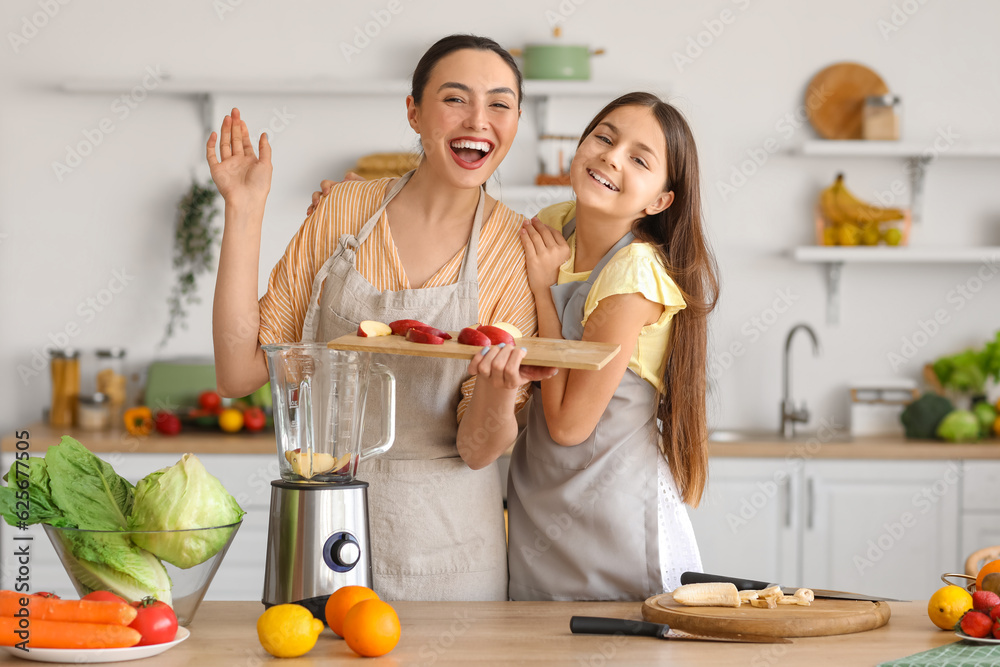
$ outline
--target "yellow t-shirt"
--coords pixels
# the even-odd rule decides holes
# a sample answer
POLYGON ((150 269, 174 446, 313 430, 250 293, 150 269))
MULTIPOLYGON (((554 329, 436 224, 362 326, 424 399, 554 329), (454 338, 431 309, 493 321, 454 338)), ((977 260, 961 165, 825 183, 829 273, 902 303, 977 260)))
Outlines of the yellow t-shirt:
MULTIPOLYGON (((635 372, 659 391, 664 391, 662 380, 666 362, 674 314, 687 307, 679 288, 663 267, 653 246, 647 243, 634 242, 617 252, 605 266, 596 280, 585 302, 583 326, 603 298, 619 294, 641 293, 646 299, 664 306, 664 310, 657 322, 642 328, 628 365, 635 372)), ((538 213, 538 218, 545 224, 559 231, 575 216, 575 202, 569 201, 547 207, 538 213)), ((590 272, 575 272, 575 233, 568 240, 571 251, 569 259, 560 267, 557 284, 589 279, 590 272)))

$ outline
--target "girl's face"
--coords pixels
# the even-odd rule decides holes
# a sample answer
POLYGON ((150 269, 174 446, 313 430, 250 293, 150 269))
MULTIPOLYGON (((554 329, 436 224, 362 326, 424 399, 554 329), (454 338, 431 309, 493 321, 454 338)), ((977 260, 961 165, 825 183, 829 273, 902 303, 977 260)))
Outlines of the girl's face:
POLYGON ((570 170, 571 182, 579 204, 603 212, 610 217, 636 219, 662 211, 673 202, 673 193, 665 191, 668 177, 666 141, 660 124, 650 109, 640 106, 624 106, 611 111, 579 145, 572 161, 570 170))
POLYGON ((486 182, 506 156, 515 137, 520 113, 517 98, 517 80, 509 65, 493 52, 470 49, 463 49, 444 56, 433 68, 419 106, 411 96, 407 97, 408 118, 411 126, 420 136, 427 166, 440 178, 457 188, 478 187, 486 182))

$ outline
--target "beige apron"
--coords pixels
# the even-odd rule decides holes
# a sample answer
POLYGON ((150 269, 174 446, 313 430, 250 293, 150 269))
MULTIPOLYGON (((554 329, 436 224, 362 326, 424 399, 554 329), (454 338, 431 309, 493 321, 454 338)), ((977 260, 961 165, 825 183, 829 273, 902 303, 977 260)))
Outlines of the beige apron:
MULTIPOLYGON (((655 421, 656 393, 653 386, 628 369, 593 432, 583 443, 566 448, 550 439, 539 387, 534 389, 526 427, 519 436, 512 455, 508 485, 510 592, 511 600, 642 600, 662 590, 658 541, 657 480, 658 434, 655 421)), ((584 303, 597 276, 614 254, 634 239, 630 231, 595 266, 587 280, 554 285, 551 289, 565 339, 582 339, 584 303)), ((563 228, 567 238, 576 227, 573 220, 563 228)))
MULTIPOLYGON (((389 452, 362 464, 358 478, 368 482, 374 589, 385 600, 507 600, 507 570, 501 487, 496 464, 473 472, 458 455, 456 414, 461 383, 467 376, 467 361, 380 354, 372 359, 389 367, 396 377, 396 440, 389 452)), ((482 190, 457 284, 399 291, 377 291, 356 269, 356 251, 378 223, 389 201, 404 187, 413 171, 398 180, 377 210, 355 236, 343 235, 335 252, 316 275, 303 328, 302 341, 326 341, 357 330, 360 321, 370 319, 387 323, 401 319, 416 319, 445 330, 459 330, 478 321, 477 253, 486 192, 482 190)), ((379 409, 370 399, 366 410, 379 409)))

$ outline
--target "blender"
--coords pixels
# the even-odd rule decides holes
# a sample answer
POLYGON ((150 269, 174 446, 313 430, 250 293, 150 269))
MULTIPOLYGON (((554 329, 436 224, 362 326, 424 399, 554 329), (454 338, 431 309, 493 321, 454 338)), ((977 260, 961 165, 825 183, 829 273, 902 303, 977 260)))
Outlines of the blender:
POLYGON ((389 449, 394 441, 395 378, 385 366, 371 362, 371 354, 329 349, 325 343, 287 343, 262 346, 268 360, 280 478, 272 481, 263 598, 265 607, 286 603, 302 604, 323 621, 326 601, 332 592, 345 585, 371 586, 372 576, 366 482, 356 479, 358 464, 389 449), (362 449, 362 440, 369 381, 378 378, 381 390, 381 437, 376 445, 362 449))

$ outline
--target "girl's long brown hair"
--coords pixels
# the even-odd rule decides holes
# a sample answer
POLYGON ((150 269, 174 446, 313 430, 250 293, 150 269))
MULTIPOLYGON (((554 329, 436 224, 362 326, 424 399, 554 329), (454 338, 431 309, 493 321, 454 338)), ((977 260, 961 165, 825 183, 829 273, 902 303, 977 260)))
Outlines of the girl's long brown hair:
POLYGON ((677 109, 649 93, 634 92, 615 99, 600 111, 583 133, 581 143, 611 111, 621 107, 638 106, 649 108, 660 124, 666 140, 668 179, 665 189, 674 192, 673 205, 658 214, 641 218, 634 223, 633 232, 638 239, 654 246, 664 267, 679 287, 687 306, 674 316, 671 342, 663 378, 664 392, 658 396, 657 414, 661 438, 661 450, 667 461, 683 501, 696 508, 699 503, 707 481, 708 459, 707 451, 708 433, 706 408, 708 316, 718 301, 719 286, 716 261, 703 232, 698 158, 693 135, 687 122, 677 109))

